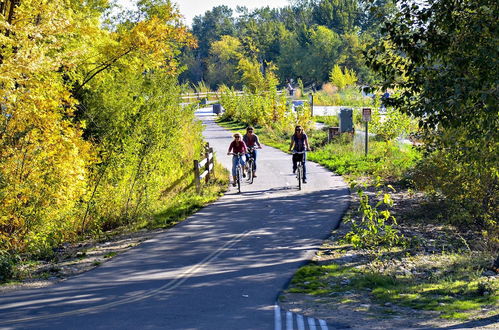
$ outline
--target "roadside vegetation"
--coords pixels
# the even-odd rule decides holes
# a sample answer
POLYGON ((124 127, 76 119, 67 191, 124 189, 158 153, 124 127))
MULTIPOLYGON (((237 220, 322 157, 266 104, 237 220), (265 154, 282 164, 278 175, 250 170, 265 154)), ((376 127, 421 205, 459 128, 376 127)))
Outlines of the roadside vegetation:
MULTIPOLYGON (((459 42, 449 45, 450 50, 430 49, 424 59, 402 42, 395 27, 397 23, 392 22, 393 32, 385 40, 409 55, 403 60, 381 46, 371 48, 368 62, 385 80, 382 89, 390 88, 393 92, 385 113, 381 114, 375 110, 371 127, 376 136, 370 139, 368 157, 364 155, 363 140, 358 144, 354 136, 345 133, 327 143, 327 132, 314 129, 315 125, 307 104, 292 111, 289 105, 284 111, 284 121, 273 120, 271 115, 276 107, 282 107, 286 101, 269 104, 257 118, 245 115, 252 112, 250 102, 240 102, 235 109, 222 98, 221 103, 230 109, 220 117, 219 123, 235 130, 243 130, 248 125, 256 126, 256 133, 265 144, 287 151, 294 124, 305 126, 313 150, 308 154, 308 158, 345 177, 351 186, 353 200, 351 208, 344 219, 343 232, 333 235, 313 262, 299 270, 281 299, 284 305, 291 295, 305 293, 316 297, 311 304, 332 306, 332 301, 350 305, 353 310, 393 317, 411 310, 432 311, 431 317, 459 321, 485 318, 496 315, 499 308, 498 254, 499 250, 497 153, 493 151, 497 144, 497 117, 490 119, 492 103, 481 102, 489 97, 489 92, 471 91, 457 95, 449 91, 445 100, 439 95, 442 83, 432 70, 432 62, 444 58, 452 73, 444 72, 446 82, 461 87, 460 68, 455 67, 454 58, 446 53, 461 50, 459 42), (417 136, 419 140, 414 145, 398 142, 399 138, 417 136), (410 75, 405 71, 405 66, 393 67, 398 60, 412 63, 410 75), (400 73, 417 77, 418 81, 400 79, 400 73), (474 104, 473 118, 468 117, 468 104, 474 104), (453 111, 449 110, 448 102, 454 102, 453 111), (496 129, 487 130, 490 124, 496 129), (466 119, 474 123, 470 127, 466 119), (439 109, 445 109, 445 116, 439 109)), ((477 77, 486 86, 494 86, 494 76, 490 74, 477 77)), ((337 127, 337 118, 318 117, 317 121, 337 127)), ((453 29, 432 17, 427 23, 445 27, 451 35, 453 29)), ((435 43, 430 29, 417 37, 435 43)), ((444 14, 443 0, 435 4, 436 16, 444 14)), ((345 98, 343 106, 355 107, 363 104, 345 98)), ((251 97, 258 99, 265 97, 255 92, 251 97)), ((470 58, 470 66, 478 65, 470 58)), ((496 64, 497 58, 488 59, 496 64)), ((357 115, 357 128, 361 124, 357 115)), ((486 22, 490 17, 484 12, 486 22)), ((342 90, 336 85, 335 92, 342 90)), ((483 22, 473 21, 481 26, 483 22)))
POLYGON ((169 226, 217 197, 227 184, 221 170, 201 196, 189 187, 193 179, 192 161, 203 152, 202 127, 194 118, 194 106, 180 107, 178 102, 182 87, 177 81, 183 67, 175 56, 182 49, 196 46, 195 38, 181 22, 178 13, 169 1, 140 1, 137 10, 112 17, 111 7, 107 1, 3 1, 0 5, 0 38, 2 42, 0 59, 0 282, 22 277, 23 265, 51 262, 61 247, 85 240, 98 240, 114 233, 169 226))
MULTIPOLYGON (((315 297, 310 305, 332 306, 336 303, 346 304, 354 310, 363 311, 376 317, 388 318, 406 313, 410 309, 436 312, 431 317, 458 321, 484 318, 495 315, 499 308, 499 282, 497 274, 492 268, 497 252, 496 240, 477 223, 471 223, 465 214, 455 210, 457 206, 441 194, 425 185, 436 173, 427 172, 429 161, 422 148, 398 142, 393 138, 387 140, 372 138, 369 145, 369 155, 365 158, 363 142, 357 146, 350 134, 343 134, 327 144, 325 132, 312 129, 307 132, 313 149, 307 156, 310 161, 316 162, 343 176, 351 185, 353 201, 349 211, 344 217, 341 229, 326 241, 314 261, 297 272, 288 289, 280 298, 283 304, 288 300, 294 301, 290 294, 307 294, 315 297)), ((278 136, 275 130, 257 126, 256 132, 264 144, 287 151, 289 147, 289 130, 278 136)), ((234 131, 243 132, 248 124, 220 117, 218 123, 234 131)), ((388 136, 395 136, 396 132, 386 131, 388 136)))
MULTIPOLYGON (((236 18, 228 6, 219 6, 194 19, 191 30, 184 25, 175 6, 167 0, 138 0, 136 10, 114 14, 108 1, 7 1, 0 2, 0 245, 0 282, 51 275, 52 263, 68 254, 77 259, 90 253, 91 249, 73 249, 84 242, 105 240, 138 231, 168 228, 220 195, 227 185, 227 172, 217 166, 215 178, 198 194, 192 189, 192 162, 203 150, 202 127, 194 118, 195 107, 178 102, 205 104, 216 97, 182 99, 182 93, 218 91, 224 111, 218 123, 239 131, 252 124, 263 143, 286 151, 295 125, 304 126, 313 149, 307 157, 344 177, 351 184, 352 205, 340 230, 325 244, 314 262, 298 271, 282 301, 294 293, 306 293, 326 302, 330 299, 366 313, 379 307, 384 315, 395 316, 404 308, 432 311, 441 318, 463 320, 498 313, 499 232, 499 205, 497 86, 498 69, 496 3, 491 0, 463 1, 437 0, 423 7, 408 0, 397 3, 348 0, 295 1, 283 8, 240 9, 236 18), (316 121, 328 126, 338 126, 338 117, 312 117, 308 102, 292 109, 286 96, 290 84, 296 99, 304 100, 312 91, 315 104, 374 108, 368 157, 364 156, 363 139, 345 133, 328 141, 327 130, 316 129, 316 121), (411 138, 415 145, 401 143, 400 138, 411 138), (380 101, 380 94, 390 90, 390 97, 380 101)), ((94 267, 117 252, 105 251, 100 258, 89 261, 94 267)), ((359 110, 352 113, 356 129, 364 128, 359 110)))

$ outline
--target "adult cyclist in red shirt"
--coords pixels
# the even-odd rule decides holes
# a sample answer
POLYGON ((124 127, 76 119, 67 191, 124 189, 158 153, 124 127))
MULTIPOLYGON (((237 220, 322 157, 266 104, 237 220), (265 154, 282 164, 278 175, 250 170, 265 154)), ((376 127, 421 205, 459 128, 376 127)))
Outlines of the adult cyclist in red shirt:
POLYGON ((243 140, 248 148, 249 149, 251 148, 246 155, 246 161, 251 157, 253 157, 254 161, 254 168, 253 177, 256 177, 256 170, 257 166, 256 163, 257 157, 257 153, 256 149, 262 149, 262 147, 256 134, 254 134, 254 129, 251 125, 246 128, 246 134, 243 136, 243 140))
POLYGON ((242 141, 242 137, 240 133, 236 133, 233 135, 234 139, 229 146, 228 153, 229 156, 232 152, 234 154, 232 160, 232 166, 233 186, 237 185, 236 184, 236 169, 239 162, 243 170, 243 177, 245 177, 244 167, 245 163, 243 157, 235 154, 239 154, 237 153, 246 154, 247 150, 246 144, 242 141))

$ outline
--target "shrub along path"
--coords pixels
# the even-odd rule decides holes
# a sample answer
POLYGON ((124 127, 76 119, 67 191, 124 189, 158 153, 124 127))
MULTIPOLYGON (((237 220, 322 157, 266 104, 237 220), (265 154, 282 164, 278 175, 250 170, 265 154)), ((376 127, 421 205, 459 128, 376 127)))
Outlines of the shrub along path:
MULTIPOLYGON (((258 177, 253 185, 243 185, 241 195, 231 188, 226 195, 173 228, 161 233, 92 270, 46 288, 10 292, 0 296, 0 327, 50 329, 108 328, 217 329, 271 329, 274 324, 274 306, 278 295, 298 268, 310 259, 331 230, 337 226, 349 202, 349 191, 341 178, 319 166, 309 163, 309 182, 302 191, 296 190, 296 178, 291 172, 291 157, 271 147, 260 151, 258 177)), ((225 154, 232 138, 230 132, 215 125, 212 116, 203 116, 202 110, 199 115, 206 124, 205 136, 215 150, 218 160, 226 166, 230 165, 230 157, 225 154)))

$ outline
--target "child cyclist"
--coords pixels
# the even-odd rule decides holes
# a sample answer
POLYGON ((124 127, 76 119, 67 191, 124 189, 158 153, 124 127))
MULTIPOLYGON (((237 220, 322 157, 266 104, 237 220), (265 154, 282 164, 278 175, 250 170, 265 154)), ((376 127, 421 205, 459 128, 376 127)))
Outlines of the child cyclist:
POLYGON ((246 161, 251 157, 253 157, 254 161, 254 168, 253 177, 256 177, 256 166, 257 154, 256 147, 258 146, 259 149, 262 149, 261 145, 260 145, 258 137, 254 132, 254 128, 250 126, 249 125, 246 129, 246 133, 243 137, 243 142, 246 144, 247 148, 251 148, 246 155, 246 161))
POLYGON ((245 154, 247 153, 247 149, 246 145, 242 139, 241 133, 236 133, 233 135, 234 139, 231 143, 228 150, 228 155, 233 154, 232 165, 233 186, 237 185, 236 184, 236 170, 238 163, 240 164, 243 169, 243 177, 245 177, 244 168, 245 163, 242 156, 237 156, 238 153, 245 154))

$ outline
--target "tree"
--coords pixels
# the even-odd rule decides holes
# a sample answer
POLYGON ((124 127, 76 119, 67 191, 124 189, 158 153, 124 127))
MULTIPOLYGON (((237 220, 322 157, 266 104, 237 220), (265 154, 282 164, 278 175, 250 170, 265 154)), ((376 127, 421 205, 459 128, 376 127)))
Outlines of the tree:
POLYGON ((85 192, 88 167, 95 157, 90 144, 82 139, 83 124, 72 121, 76 102, 70 92, 71 85, 68 81, 68 77, 81 58, 88 56, 88 51, 77 42, 84 25, 88 33, 94 33, 91 27, 94 16, 79 16, 80 12, 73 10, 66 1, 33 1, 25 0, 16 8, 9 23, 0 16, 0 57, 2 61, 0 65, 0 250, 20 250, 40 238, 42 250, 61 239, 62 230, 74 214, 74 207, 85 192), (31 236, 31 242, 25 239, 31 236))
POLYGON ((301 78, 306 84, 314 83, 318 83, 319 85, 328 80, 328 74, 330 69, 339 58, 339 49, 341 41, 338 35, 333 31, 324 26, 316 26, 309 28, 305 27, 297 34, 289 33, 286 39, 282 41, 282 51, 278 63, 281 78, 301 78))
POLYGON ((299 68, 302 72, 298 75, 309 81, 315 82, 319 85, 328 80, 328 74, 329 68, 339 59, 339 49, 341 42, 337 33, 330 29, 324 26, 316 26, 310 30, 310 36, 306 54, 303 59, 302 64, 299 68))
POLYGON ((320 0, 313 8, 313 17, 316 24, 325 26, 339 34, 352 30, 354 26, 358 24, 359 16, 359 2, 356 0, 320 0))
POLYGON ((249 56, 255 56, 261 64, 265 67, 266 63, 275 62, 280 52, 280 41, 285 31, 284 25, 277 19, 278 11, 275 9, 271 9, 268 7, 257 9, 251 12, 244 10, 244 14, 238 18, 238 36, 243 40, 251 40, 252 48, 246 50, 249 56))
POLYGON ((194 123, 192 112, 177 108, 178 95, 177 76, 181 69, 177 60, 181 47, 194 45, 194 40, 180 21, 180 16, 168 0, 144 0, 139 2, 140 13, 129 17, 109 30, 100 28, 102 14, 107 6, 107 1, 26 0, 21 2, 8 22, 0 16, 0 134, 0 251, 27 251, 44 255, 52 253, 52 247, 85 231, 90 221, 94 230, 108 229, 123 221, 145 217, 158 202, 163 185, 179 178, 200 147, 200 126, 194 123))
POLYGON ((367 52, 368 62, 371 67, 381 74, 384 79, 382 89, 392 87, 399 91, 390 98, 390 104, 419 119, 419 126, 423 132, 427 154, 424 166, 434 165, 437 169, 429 171, 440 175, 426 182, 456 204, 478 224, 492 230, 491 237, 497 233, 499 178, 497 170, 499 139, 498 95, 499 91, 497 78, 499 74, 497 35, 499 26, 497 2, 492 0, 435 0, 424 6, 411 1, 401 1, 399 12, 386 19, 383 30, 385 37, 374 47, 367 52))
POLYGON ((202 69, 202 75, 196 77, 196 81, 191 81, 194 83, 205 79, 205 76, 207 68, 205 59, 209 56, 210 45, 215 41, 220 40, 222 36, 226 35, 235 36, 235 27, 233 15, 233 11, 227 6, 218 6, 209 11, 206 11, 204 15, 194 17, 192 27, 192 32, 198 42, 198 48, 193 51, 195 59, 201 63, 202 69))
POLYGON ((230 86, 236 86, 240 87, 240 76, 237 68, 239 61, 242 57, 242 45, 238 38, 230 36, 223 36, 221 40, 212 43, 210 51, 210 56, 207 60, 208 64, 207 81, 213 86, 219 86, 223 84, 230 86))

